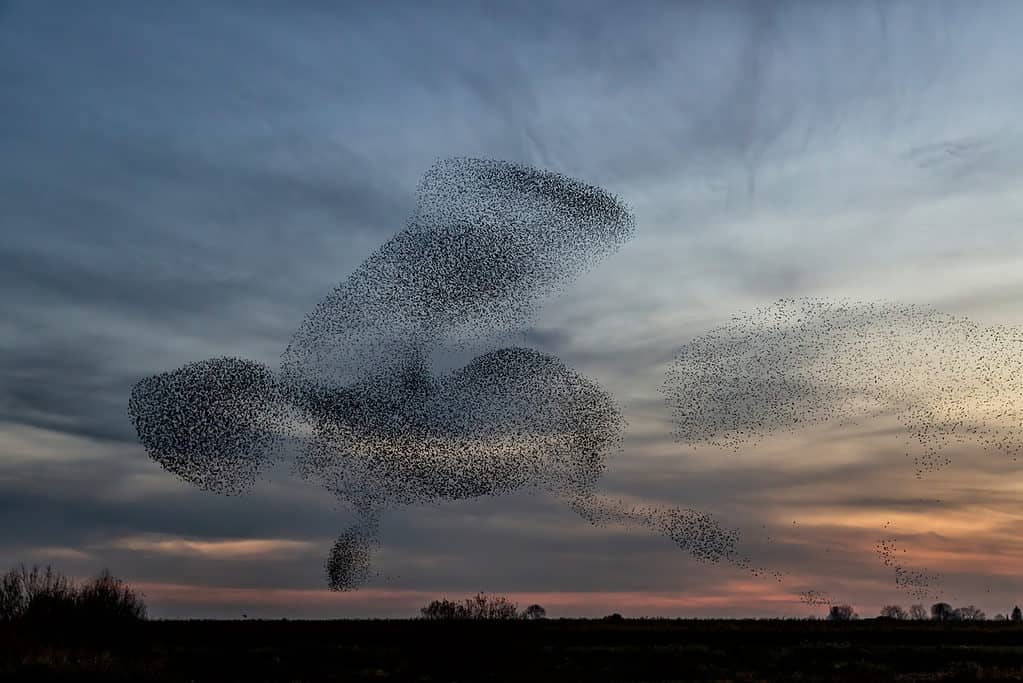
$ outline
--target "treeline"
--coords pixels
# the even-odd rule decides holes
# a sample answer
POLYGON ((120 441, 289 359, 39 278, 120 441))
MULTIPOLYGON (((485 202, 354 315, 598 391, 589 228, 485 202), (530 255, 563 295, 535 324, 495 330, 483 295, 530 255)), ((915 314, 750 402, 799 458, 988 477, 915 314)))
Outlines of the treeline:
MULTIPOLYGON (((921 604, 912 605, 908 610, 898 605, 887 605, 882 607, 878 618, 896 620, 970 621, 986 620, 987 616, 984 611, 973 605, 954 608, 950 603, 939 602, 933 604, 929 609, 921 604)), ((860 618, 850 605, 832 605, 827 616, 827 620, 838 621, 846 621, 860 618)), ((1023 614, 1019 606, 1015 606, 1008 616, 1004 614, 996 614, 993 620, 1023 622, 1023 614)))
POLYGON ((0 621, 28 623, 55 624, 138 621, 147 618, 147 609, 142 595, 106 570, 95 577, 78 583, 49 566, 41 570, 37 565, 30 568, 21 565, 0 576, 0 621))
POLYGON ((457 602, 446 599, 435 600, 420 609, 421 618, 435 620, 483 620, 542 619, 546 617, 546 611, 541 605, 533 604, 520 611, 515 603, 502 596, 491 596, 479 592, 477 595, 457 602))

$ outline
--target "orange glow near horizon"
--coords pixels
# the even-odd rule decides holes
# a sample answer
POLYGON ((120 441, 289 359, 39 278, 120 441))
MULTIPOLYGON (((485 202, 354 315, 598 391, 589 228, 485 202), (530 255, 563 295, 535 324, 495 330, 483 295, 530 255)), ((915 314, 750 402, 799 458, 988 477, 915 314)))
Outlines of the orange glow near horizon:
MULTIPOLYGON (((715 594, 692 595, 637 591, 553 592, 499 592, 505 597, 522 607, 536 603, 543 605, 552 616, 571 615, 596 615, 617 611, 633 615, 680 616, 742 605, 755 610, 794 614, 806 613, 806 605, 800 605, 797 596, 765 581, 727 582, 715 594)), ((240 611, 262 607, 293 609, 330 607, 356 609, 367 607, 401 609, 410 617, 418 616, 418 609, 432 600, 446 598, 460 600, 467 595, 456 592, 369 588, 347 593, 332 592, 324 589, 275 589, 205 586, 165 583, 143 582, 135 585, 156 608, 177 603, 190 604, 202 603, 235 608, 240 611)))

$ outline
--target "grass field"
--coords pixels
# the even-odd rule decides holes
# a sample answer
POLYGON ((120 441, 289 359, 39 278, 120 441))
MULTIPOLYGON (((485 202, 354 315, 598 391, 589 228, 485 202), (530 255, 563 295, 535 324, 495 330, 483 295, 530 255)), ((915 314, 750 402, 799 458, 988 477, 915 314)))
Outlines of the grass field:
POLYGON ((851 622, 752 620, 549 620, 533 622, 442 622, 385 620, 377 621, 148 621, 114 632, 98 628, 79 632, 36 631, 0 625, 0 675, 8 680, 73 679, 112 680, 281 680, 504 681, 851 680, 1023 680, 1023 627, 1009 622, 942 623, 869 620, 851 622))

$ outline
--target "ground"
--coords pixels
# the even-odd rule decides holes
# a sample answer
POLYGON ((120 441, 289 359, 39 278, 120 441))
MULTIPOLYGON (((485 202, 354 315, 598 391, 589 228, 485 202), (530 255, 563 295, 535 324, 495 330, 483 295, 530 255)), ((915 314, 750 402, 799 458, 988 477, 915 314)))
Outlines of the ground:
POLYGON ((52 679, 221 681, 226 680, 522 681, 823 680, 868 681, 1023 680, 1023 626, 1006 622, 944 623, 868 620, 846 623, 791 620, 548 620, 536 622, 442 623, 413 620, 344 621, 249 621, 148 621, 126 629, 97 627, 75 632, 0 625, 0 678, 24 680, 52 679))

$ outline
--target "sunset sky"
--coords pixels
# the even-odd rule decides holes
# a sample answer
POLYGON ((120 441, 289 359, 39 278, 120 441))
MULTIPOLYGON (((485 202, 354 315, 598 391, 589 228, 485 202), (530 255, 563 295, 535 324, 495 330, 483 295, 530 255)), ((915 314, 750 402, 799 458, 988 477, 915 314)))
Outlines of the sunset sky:
POLYGON ((935 602, 908 597, 874 551, 877 540, 895 537, 905 565, 940 573, 941 600, 1004 613, 1023 600, 1023 473, 1012 459, 963 449, 946 469, 917 479, 897 422, 886 419, 779 434, 738 452, 676 444, 660 385, 681 345, 739 313, 787 297, 842 297, 924 304, 989 325, 1023 325, 1023 68, 1023 2, 557 2, 501 3, 181 2, 0 0, 0 565, 46 562, 79 577, 107 568, 143 589, 156 617, 411 617, 428 600, 487 591, 545 605, 551 616, 780 616, 825 613, 798 600, 800 591, 822 591, 872 617, 885 603, 935 602), (623 450, 611 458, 601 490, 615 498, 699 509, 742 531, 741 551, 785 577, 780 581, 694 560, 662 537, 634 530, 593 528, 558 501, 530 493, 393 510, 383 518, 371 585, 350 594, 326 591, 323 568, 327 549, 353 515, 322 490, 277 472, 244 497, 198 492, 147 458, 126 415, 130 387, 142 377, 204 358, 238 355, 274 366, 302 319, 320 299, 406 222, 420 177, 436 159, 450 155, 503 159, 564 173, 617 193, 635 212, 637 237, 545 306, 521 343, 554 355, 612 391, 629 423, 623 450))

